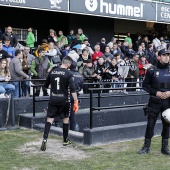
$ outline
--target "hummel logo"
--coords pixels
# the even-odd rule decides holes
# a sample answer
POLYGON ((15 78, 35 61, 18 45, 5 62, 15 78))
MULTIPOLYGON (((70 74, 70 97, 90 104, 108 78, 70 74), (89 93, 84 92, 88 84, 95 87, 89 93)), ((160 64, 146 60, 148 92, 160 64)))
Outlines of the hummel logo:
POLYGON ((98 1, 96 0, 85 0, 85 5, 87 9, 91 12, 93 12, 97 9, 98 5, 98 1))

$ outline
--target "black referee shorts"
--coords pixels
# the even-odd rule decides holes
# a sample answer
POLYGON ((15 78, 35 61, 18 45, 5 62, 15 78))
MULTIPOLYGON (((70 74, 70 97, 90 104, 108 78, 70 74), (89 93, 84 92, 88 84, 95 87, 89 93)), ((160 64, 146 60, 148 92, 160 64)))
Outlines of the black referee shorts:
POLYGON ((50 118, 54 118, 58 116, 60 116, 61 119, 66 118, 70 116, 71 107, 71 103, 69 102, 64 103, 66 104, 58 104, 50 103, 49 101, 47 112, 47 117, 50 118))

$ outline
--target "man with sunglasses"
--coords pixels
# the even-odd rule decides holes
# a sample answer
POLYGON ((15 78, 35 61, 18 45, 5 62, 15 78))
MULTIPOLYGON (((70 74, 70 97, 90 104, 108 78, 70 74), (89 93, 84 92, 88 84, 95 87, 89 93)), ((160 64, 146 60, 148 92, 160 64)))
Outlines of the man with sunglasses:
POLYGON ((153 137, 154 133, 154 129, 159 113, 161 113, 161 117, 162 123, 163 126, 161 135, 162 137, 162 144, 161 153, 166 155, 170 155, 170 152, 168 148, 169 130, 169 125, 162 116, 162 112, 169 108, 170 108, 170 69, 169 65, 170 55, 169 57, 170 52, 165 49, 163 49, 158 52, 158 60, 157 65, 147 71, 146 76, 143 82, 143 89, 147 91, 150 95, 150 97, 146 113, 147 113, 148 117, 146 130, 145 135, 145 139, 143 148, 137 153, 142 154, 149 153, 150 151, 151 138, 153 137))
POLYGON ((40 149, 45 152, 49 132, 55 117, 60 116, 63 120, 63 146, 67 146, 67 145, 71 144, 71 142, 68 138, 69 124, 69 119, 71 108, 70 96, 71 94, 74 100, 73 111, 76 113, 78 110, 78 101, 76 92, 74 84, 73 75, 68 69, 69 69, 73 61, 70 56, 67 56, 63 58, 61 67, 60 68, 56 67, 53 68, 49 74, 47 78, 44 86, 47 88, 51 85, 51 91, 50 98, 47 111, 47 121, 45 125, 44 133, 43 137, 43 141, 40 149))

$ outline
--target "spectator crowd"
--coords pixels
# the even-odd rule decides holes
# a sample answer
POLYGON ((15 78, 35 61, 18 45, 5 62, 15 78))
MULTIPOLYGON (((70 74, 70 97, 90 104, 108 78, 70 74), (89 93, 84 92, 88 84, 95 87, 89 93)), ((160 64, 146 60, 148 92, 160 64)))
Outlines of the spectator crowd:
MULTIPOLYGON (((45 79, 54 66, 59 67, 63 58, 66 56, 70 56, 74 62, 75 70, 81 74, 84 78, 83 93, 89 93, 88 88, 93 87, 102 87, 95 82, 108 82, 106 83, 101 83, 107 88, 111 87, 115 88, 124 87, 125 82, 128 82, 126 87, 136 87, 137 79, 141 82, 145 76, 147 69, 157 64, 158 51, 162 49, 170 50, 169 36, 159 37, 154 34, 151 36, 143 36, 140 34, 137 35, 135 40, 132 41, 130 32, 128 32, 126 37, 123 42, 117 40, 116 37, 111 37, 111 41, 107 41, 104 37, 92 47, 89 40, 93 38, 86 35, 80 27, 75 35, 73 30, 70 31, 69 35, 65 36, 61 29, 57 34, 55 30, 51 29, 49 31, 49 36, 42 40, 41 44, 37 47, 35 51, 33 52, 35 40, 34 34, 32 32, 33 28, 28 28, 28 35, 24 46, 19 43, 15 35, 12 31, 12 27, 8 25, 6 32, 0 36, 0 94, 4 93, 4 95, 8 97, 12 91, 15 97, 19 96, 19 89, 20 84, 19 81, 21 81, 21 91, 22 96, 30 96, 30 81, 22 81, 22 79, 33 79, 31 82, 36 85, 43 84, 43 81, 38 81, 38 79, 45 79), (9 83, 7 82, 13 80, 9 83)), ((40 89, 42 88, 43 96, 48 96, 47 88, 46 90, 43 86, 36 88, 36 96, 40 96, 40 89)), ((127 89, 127 91, 133 91, 136 89, 127 89)), ((102 92, 110 92, 106 90, 102 92)), ((113 91, 118 92, 118 89, 113 91)))

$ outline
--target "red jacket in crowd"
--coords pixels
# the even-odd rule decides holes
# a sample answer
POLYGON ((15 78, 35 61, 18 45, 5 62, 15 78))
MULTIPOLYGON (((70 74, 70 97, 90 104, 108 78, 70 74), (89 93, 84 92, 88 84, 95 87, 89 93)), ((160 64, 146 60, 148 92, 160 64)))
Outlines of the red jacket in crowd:
POLYGON ((103 53, 101 51, 97 52, 95 51, 92 56, 92 62, 95 63, 93 62, 97 60, 96 57, 100 57, 99 58, 103 56, 103 53))
MULTIPOLYGON (((147 70, 145 68, 144 70, 144 65, 143 65, 141 60, 138 61, 139 70, 139 74, 140 76, 145 75, 147 70)), ((146 59, 145 64, 149 64, 149 63, 146 59)))

